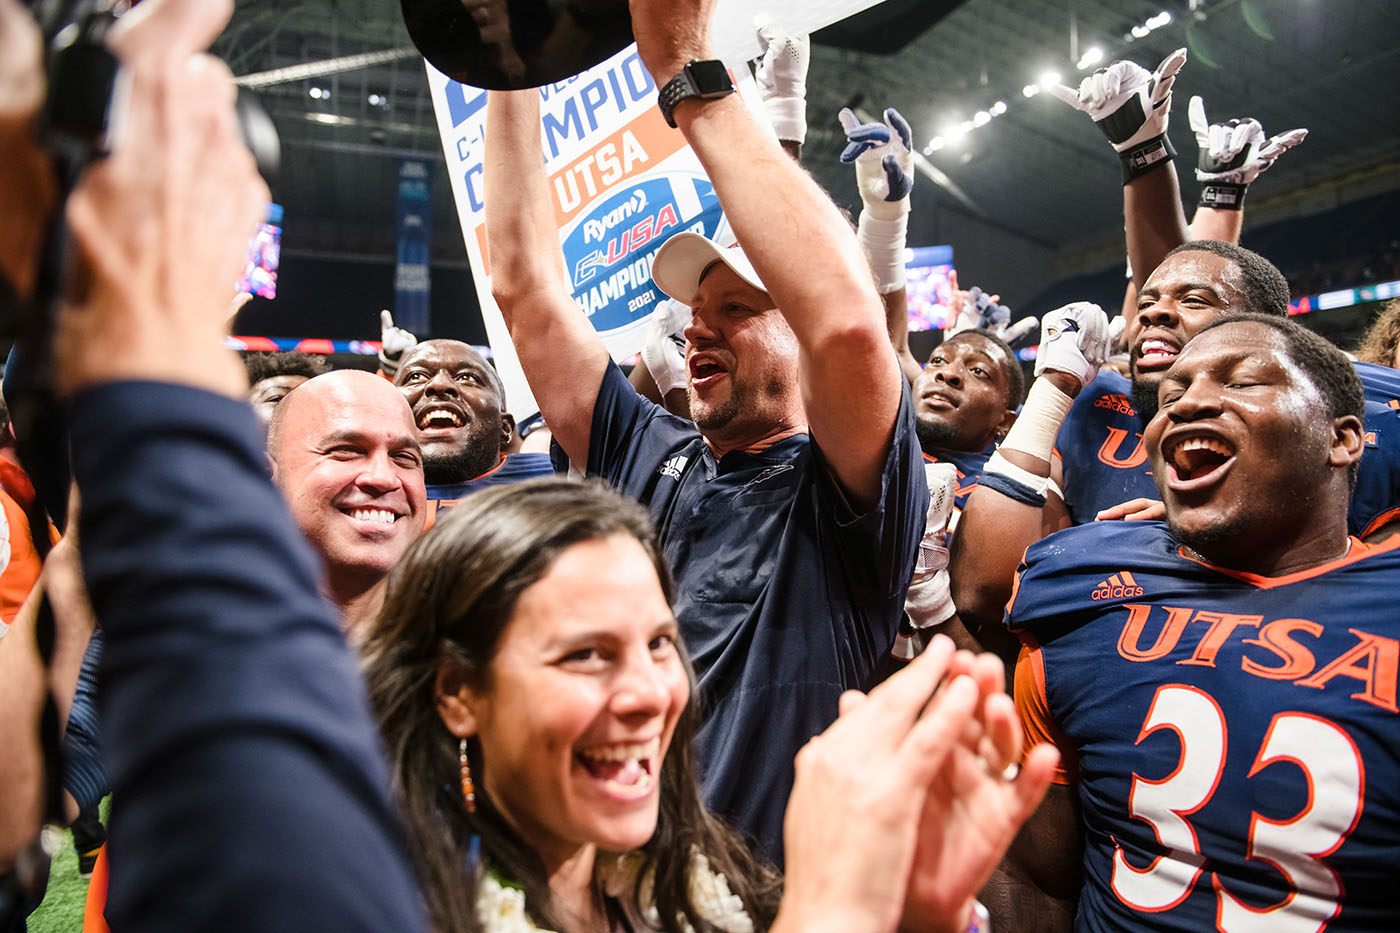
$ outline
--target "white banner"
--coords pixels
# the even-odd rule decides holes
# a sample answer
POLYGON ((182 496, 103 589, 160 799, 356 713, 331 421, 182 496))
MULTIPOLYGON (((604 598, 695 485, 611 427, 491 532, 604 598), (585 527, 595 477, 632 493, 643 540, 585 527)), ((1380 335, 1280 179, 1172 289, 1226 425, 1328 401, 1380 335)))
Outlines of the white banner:
MULTIPOLYGON (((656 105, 657 88, 631 45, 611 59, 568 80, 540 88, 542 144, 572 293, 616 360, 623 360, 638 351, 645 319, 662 295, 652 285, 650 271, 654 251, 672 234, 690 229, 722 242, 733 242, 711 185, 681 134, 667 125, 656 105)), ((520 419, 537 411, 497 305, 492 300, 484 224, 483 169, 486 92, 452 81, 425 63, 453 192, 490 345, 507 392, 510 410, 520 419)), ((757 90, 744 62, 760 52, 752 21, 757 9, 749 2, 722 0, 715 20, 715 43, 746 100, 758 109, 757 90)), ((871 0, 789 0, 764 4, 770 15, 792 32, 814 30, 874 4, 871 0)))

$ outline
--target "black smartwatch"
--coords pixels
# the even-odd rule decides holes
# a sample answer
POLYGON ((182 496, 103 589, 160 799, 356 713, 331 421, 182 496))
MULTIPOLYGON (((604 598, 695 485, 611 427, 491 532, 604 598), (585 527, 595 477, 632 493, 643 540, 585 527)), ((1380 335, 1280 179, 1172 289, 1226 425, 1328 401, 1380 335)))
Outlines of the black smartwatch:
POLYGON ((663 86, 659 93, 658 104, 668 124, 675 129, 677 125, 673 116, 675 108, 681 101, 695 96, 703 100, 716 99, 734 93, 735 87, 724 64, 720 60, 694 60, 685 66, 682 71, 663 86))

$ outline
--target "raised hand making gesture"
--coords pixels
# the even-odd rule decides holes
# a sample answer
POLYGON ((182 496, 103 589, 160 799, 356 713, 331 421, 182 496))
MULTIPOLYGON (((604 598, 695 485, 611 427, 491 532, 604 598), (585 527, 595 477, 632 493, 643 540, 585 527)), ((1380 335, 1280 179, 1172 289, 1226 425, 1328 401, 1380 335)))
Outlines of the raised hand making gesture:
POLYGON ((1123 169, 1124 184, 1176 155, 1166 135, 1171 99, 1171 87, 1187 56, 1185 48, 1170 53, 1152 73, 1134 62, 1118 61, 1087 76, 1076 90, 1060 84, 1047 88, 1050 93, 1091 117, 1119 154, 1123 169))
POLYGON ((1298 128, 1267 138, 1259 121, 1251 117, 1239 118, 1212 125, 1207 118, 1201 96, 1192 96, 1188 109, 1189 123, 1199 145, 1199 159, 1195 174, 1197 181, 1202 184, 1199 205, 1228 210, 1241 210, 1248 185, 1271 166, 1283 152, 1302 142, 1307 137, 1308 129, 1298 128))

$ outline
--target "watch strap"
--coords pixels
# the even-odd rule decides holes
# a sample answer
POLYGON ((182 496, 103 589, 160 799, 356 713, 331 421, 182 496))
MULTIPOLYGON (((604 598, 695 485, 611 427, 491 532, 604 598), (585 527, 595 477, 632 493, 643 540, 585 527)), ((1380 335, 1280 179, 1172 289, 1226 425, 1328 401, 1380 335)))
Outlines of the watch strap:
POLYGON ((663 86, 658 93, 658 105, 668 124, 673 128, 677 127, 674 117, 674 110, 681 101, 691 97, 698 97, 706 100, 719 98, 734 93, 736 89, 722 62, 715 60, 697 60, 689 63, 674 77, 663 86), (694 71, 699 66, 714 67, 718 72, 723 74, 723 83, 710 87, 702 87, 700 82, 705 80, 702 72, 701 81, 697 81, 694 71))
POLYGON ((680 102, 696 93, 695 85, 687 70, 683 69, 660 89, 658 96, 658 105, 668 125, 673 128, 677 127, 674 117, 674 109, 680 102))

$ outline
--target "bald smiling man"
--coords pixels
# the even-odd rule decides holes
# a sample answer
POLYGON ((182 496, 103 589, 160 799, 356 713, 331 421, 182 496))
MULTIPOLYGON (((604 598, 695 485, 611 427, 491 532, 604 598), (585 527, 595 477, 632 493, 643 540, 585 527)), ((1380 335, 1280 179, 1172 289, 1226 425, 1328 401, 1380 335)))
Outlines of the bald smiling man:
POLYGON ((388 572, 425 526, 426 506, 422 454, 411 410, 400 392, 380 377, 364 372, 345 369, 316 377, 295 388, 278 404, 269 427, 268 450, 274 478, 287 500, 299 528, 321 556, 325 567, 324 592, 341 609, 345 630, 354 641, 358 630, 380 610, 388 572))

